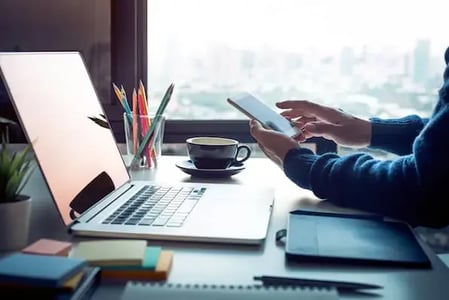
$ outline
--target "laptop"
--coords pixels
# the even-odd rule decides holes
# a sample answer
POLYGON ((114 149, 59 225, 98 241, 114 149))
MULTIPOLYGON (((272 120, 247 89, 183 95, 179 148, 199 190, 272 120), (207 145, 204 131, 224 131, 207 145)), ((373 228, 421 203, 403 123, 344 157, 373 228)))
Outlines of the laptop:
POLYGON ((266 237, 274 200, 274 190, 268 187, 215 183, 174 182, 169 179, 157 182, 132 180, 111 130, 98 125, 88 117, 105 114, 80 52, 0 52, 0 72, 24 132, 33 148, 36 159, 59 214, 71 233, 80 236, 126 238, 247 244, 261 244, 266 237))

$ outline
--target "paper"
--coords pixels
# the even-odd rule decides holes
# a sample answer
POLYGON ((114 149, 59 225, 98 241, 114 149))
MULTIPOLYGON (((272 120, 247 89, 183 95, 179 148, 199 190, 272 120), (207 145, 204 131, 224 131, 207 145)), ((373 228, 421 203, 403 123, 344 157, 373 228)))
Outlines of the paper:
POLYGON ((68 256, 72 246, 71 242, 65 242, 56 240, 48 239, 41 239, 22 249, 23 254, 24 253, 47 255, 68 256))

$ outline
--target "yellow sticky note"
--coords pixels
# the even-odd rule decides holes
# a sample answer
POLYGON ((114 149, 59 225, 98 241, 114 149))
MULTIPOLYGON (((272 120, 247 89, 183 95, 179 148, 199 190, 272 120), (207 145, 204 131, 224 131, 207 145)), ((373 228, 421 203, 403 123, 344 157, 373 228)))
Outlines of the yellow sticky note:
POLYGON ((142 265, 147 245, 147 240, 128 240, 116 239, 114 240, 104 240, 82 241, 74 246, 70 255, 71 257, 82 258, 86 259, 91 266, 119 266, 142 265))

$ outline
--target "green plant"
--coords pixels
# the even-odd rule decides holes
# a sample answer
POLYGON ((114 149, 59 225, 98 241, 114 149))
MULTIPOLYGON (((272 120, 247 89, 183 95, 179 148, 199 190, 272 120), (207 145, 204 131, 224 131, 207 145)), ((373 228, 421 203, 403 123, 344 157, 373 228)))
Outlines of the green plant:
POLYGON ((24 149, 14 152, 9 149, 9 137, 8 126, 16 123, 4 118, 0 118, 1 130, 1 140, 2 138, 0 154, 0 203, 5 202, 12 202, 19 201, 23 199, 20 195, 21 191, 31 175, 31 170, 33 166, 32 159, 29 154, 31 149, 30 144, 26 145, 24 149))

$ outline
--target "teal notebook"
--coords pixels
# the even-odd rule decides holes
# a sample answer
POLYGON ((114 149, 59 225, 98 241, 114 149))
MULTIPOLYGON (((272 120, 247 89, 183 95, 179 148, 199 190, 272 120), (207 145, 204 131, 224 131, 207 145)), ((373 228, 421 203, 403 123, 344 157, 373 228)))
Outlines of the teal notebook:
POLYGON ((40 255, 21 253, 14 253, 0 259, 0 283, 6 285, 15 285, 49 287, 59 287, 69 279, 83 270, 83 268, 87 266, 87 262, 81 259, 57 256, 40 255))

